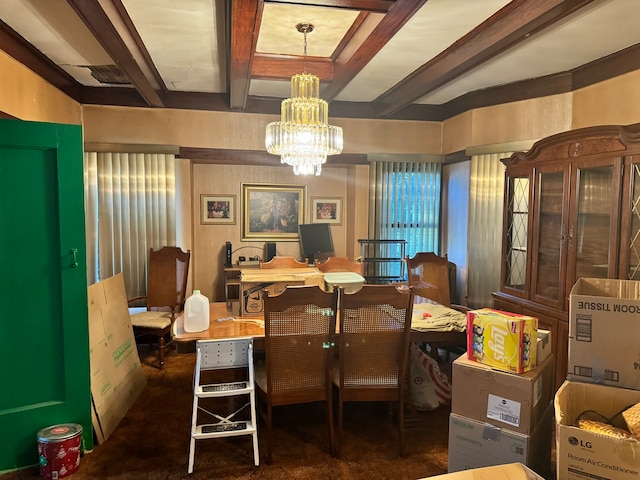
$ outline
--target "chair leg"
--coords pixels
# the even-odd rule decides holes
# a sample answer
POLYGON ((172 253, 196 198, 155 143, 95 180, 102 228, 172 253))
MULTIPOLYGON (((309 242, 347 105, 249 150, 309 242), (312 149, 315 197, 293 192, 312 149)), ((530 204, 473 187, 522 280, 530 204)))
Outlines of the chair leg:
POLYGON ((330 453, 332 457, 336 457, 337 455, 335 444, 334 424, 333 415, 333 407, 332 396, 330 392, 326 399, 327 407, 327 413, 326 411, 328 425, 329 429, 329 433, 330 453))
POLYGON ((404 457, 405 453, 405 432, 404 425, 405 421, 404 402, 404 395, 401 394, 398 403, 398 424, 399 446, 399 451, 400 457, 404 457))
POLYGON ((266 417, 267 425, 267 447, 266 464, 269 465, 272 463, 272 406, 269 404, 267 407, 267 413, 266 417))
POLYGON ((341 447, 343 436, 343 411, 344 405, 342 397, 341 392, 339 393, 338 424, 338 431, 336 437, 336 457, 340 458, 341 452, 341 447))
POLYGON ((162 370, 164 366, 165 348, 165 340, 164 336, 160 336, 159 339, 159 369, 162 370))

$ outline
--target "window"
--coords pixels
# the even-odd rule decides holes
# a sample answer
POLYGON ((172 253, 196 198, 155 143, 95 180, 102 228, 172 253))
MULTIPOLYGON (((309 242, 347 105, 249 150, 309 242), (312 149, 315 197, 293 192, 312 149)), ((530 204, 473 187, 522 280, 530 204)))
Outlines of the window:
POLYGON ((407 162, 377 161, 373 163, 370 171, 372 186, 372 221, 369 226, 369 230, 376 239, 407 240, 405 253, 410 256, 414 256, 416 252, 425 251, 439 252, 440 220, 441 164, 426 162, 407 162))

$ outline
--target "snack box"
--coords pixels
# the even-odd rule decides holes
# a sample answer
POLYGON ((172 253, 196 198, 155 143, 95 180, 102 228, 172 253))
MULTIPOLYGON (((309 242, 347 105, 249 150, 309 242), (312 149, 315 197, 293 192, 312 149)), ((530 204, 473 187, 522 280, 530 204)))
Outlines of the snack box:
POLYGON ((537 355, 537 335, 538 319, 534 317, 496 310, 487 308, 467 312, 467 356, 469 360, 485 364, 497 369, 513 373, 523 373, 536 367, 537 355))

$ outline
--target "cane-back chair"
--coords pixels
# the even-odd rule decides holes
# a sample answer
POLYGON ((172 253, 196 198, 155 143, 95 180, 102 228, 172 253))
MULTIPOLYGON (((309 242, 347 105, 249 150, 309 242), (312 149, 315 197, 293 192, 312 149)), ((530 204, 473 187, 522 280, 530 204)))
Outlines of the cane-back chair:
POLYGON ((130 304, 146 298, 146 311, 130 315, 135 337, 150 336, 157 339, 159 348, 159 368, 163 369, 167 337, 170 336, 171 327, 176 316, 184 307, 190 256, 190 251, 185 252, 177 247, 164 247, 159 250, 150 249, 147 274, 147 297, 135 297, 128 300, 130 304))
POLYGON ((330 454, 335 454, 332 396, 331 371, 333 350, 331 346, 335 330, 337 303, 337 292, 325 292, 317 286, 289 286, 279 295, 270 296, 266 290, 263 292, 264 304, 265 338, 265 363, 257 365, 255 373, 260 413, 266 424, 267 464, 272 462, 272 430, 273 408, 279 406, 315 402, 324 402, 326 406, 326 419, 328 426, 330 454))
POLYGON ((409 353, 409 339, 413 302, 413 293, 408 289, 398 289, 394 284, 386 285, 365 285, 355 293, 345 294, 342 288, 340 292, 339 337, 339 365, 334 370, 334 383, 338 388, 338 419, 337 452, 339 453, 343 435, 344 404, 348 402, 365 401, 382 401, 397 402, 397 420, 400 455, 404 455, 404 408, 408 369, 409 353))

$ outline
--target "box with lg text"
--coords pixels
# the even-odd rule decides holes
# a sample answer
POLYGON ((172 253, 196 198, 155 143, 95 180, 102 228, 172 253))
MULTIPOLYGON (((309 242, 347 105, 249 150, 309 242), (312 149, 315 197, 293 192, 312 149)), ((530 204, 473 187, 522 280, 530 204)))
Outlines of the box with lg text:
POLYGON ((613 437, 579 428, 576 424, 578 419, 587 412, 599 417, 613 419, 615 427, 627 429, 623 418, 619 413, 630 406, 640 402, 640 391, 586 383, 565 381, 556 394, 554 403, 556 427, 556 460, 557 478, 566 480, 603 479, 628 480, 640 478, 640 440, 613 437))

